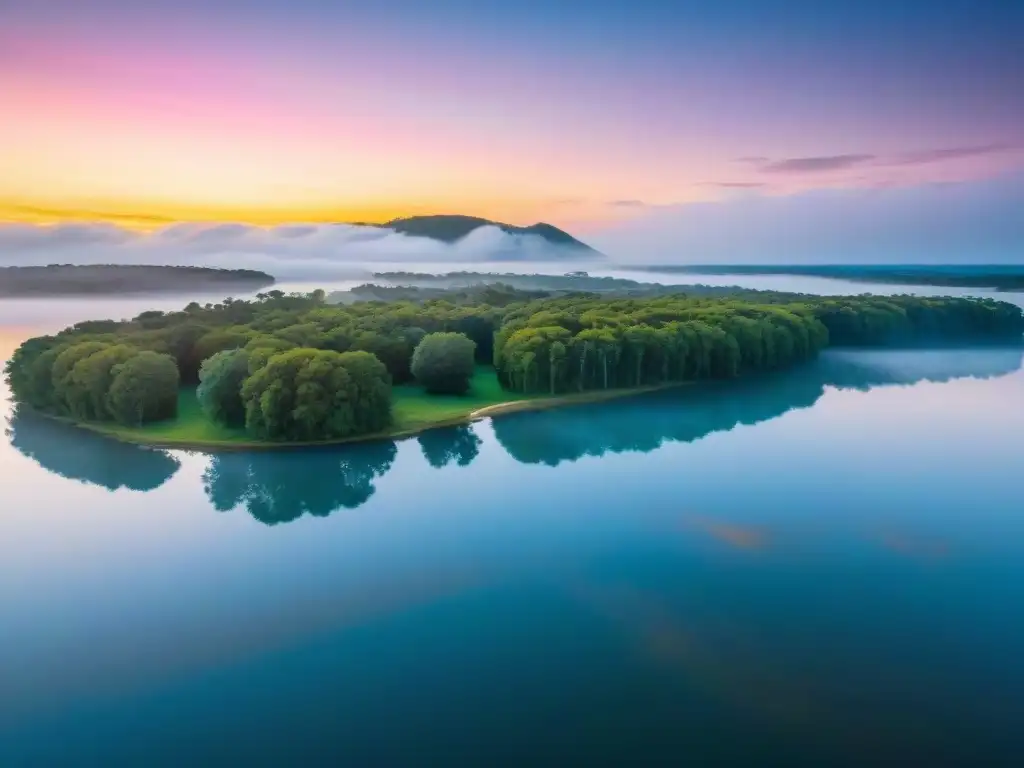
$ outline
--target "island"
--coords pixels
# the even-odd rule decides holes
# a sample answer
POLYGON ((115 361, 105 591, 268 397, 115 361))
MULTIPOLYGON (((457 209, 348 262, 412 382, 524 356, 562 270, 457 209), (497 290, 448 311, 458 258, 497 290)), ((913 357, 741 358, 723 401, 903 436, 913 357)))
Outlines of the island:
POLYGON ((857 282, 902 285, 925 285, 947 287, 979 288, 1005 292, 1024 290, 1024 265, 846 265, 692 265, 688 266, 670 265, 643 267, 648 271, 662 273, 676 273, 700 275, 783 275, 840 279, 857 282))
POLYGON ((47 266, 22 266, 0 267, 0 298, 115 295, 136 294, 195 293, 256 290, 273 285, 276 279, 263 272, 245 269, 223 269, 187 266, 123 265, 86 265, 52 264, 47 266))
POLYGON ((446 298, 328 305, 323 291, 301 294, 263 293, 251 300, 226 299, 216 305, 192 303, 177 312, 146 311, 130 321, 92 321, 24 342, 6 364, 5 375, 16 406, 128 441, 155 446, 193 448, 282 448, 402 436, 500 413, 600 400, 697 382, 714 383, 797 366, 829 347, 907 347, 936 344, 1020 344, 1024 330, 1024 312, 1016 305, 987 298, 957 298, 853 296, 833 297, 751 291, 711 297, 680 292, 626 297, 583 292, 541 296, 506 287, 500 305, 455 290, 446 298))

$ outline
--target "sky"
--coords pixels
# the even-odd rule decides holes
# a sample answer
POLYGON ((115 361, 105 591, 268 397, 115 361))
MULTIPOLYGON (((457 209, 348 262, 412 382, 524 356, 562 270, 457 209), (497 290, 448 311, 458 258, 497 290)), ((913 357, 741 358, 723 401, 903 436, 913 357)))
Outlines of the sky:
MULTIPOLYGON (((825 205, 834 234, 823 224, 802 243, 812 250, 836 246, 845 212, 871 231, 860 247, 905 242, 913 222, 921 236, 950 206, 947 188, 955 187, 956 242, 969 242, 981 224, 968 214, 977 201, 994 199, 999 211, 1020 211, 1024 145, 1024 3, 984 0, 909 0, 900 3, 719 0, 713 3, 583 0, 461 0, 353 2, 342 0, 0 0, 0 223, 37 226, 93 223, 147 231, 184 222, 279 224, 374 221, 421 213, 466 213, 518 224, 548 221, 604 248, 669 254, 701 247, 732 259, 756 253, 755 233, 738 231, 749 216, 789 216, 805 222, 825 205), (706 217, 723 222, 719 240, 693 226, 706 217), (908 210, 897 226, 880 197, 908 210)), ((998 220, 1000 237, 984 246, 1001 258, 1024 258, 1018 226, 998 220)))

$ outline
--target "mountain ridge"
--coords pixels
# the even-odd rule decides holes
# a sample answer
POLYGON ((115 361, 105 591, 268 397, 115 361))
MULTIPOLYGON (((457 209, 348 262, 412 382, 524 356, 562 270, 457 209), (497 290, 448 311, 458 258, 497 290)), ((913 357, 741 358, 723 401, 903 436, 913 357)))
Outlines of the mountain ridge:
POLYGON ((356 222, 362 226, 374 226, 388 229, 411 236, 425 237, 448 243, 454 243, 479 228, 485 226, 494 226, 506 233, 516 235, 530 235, 538 237, 551 244, 597 253, 595 249, 564 231, 550 224, 540 222, 527 226, 517 226, 480 217, 456 214, 438 214, 395 218, 382 224, 370 224, 363 222, 356 222))

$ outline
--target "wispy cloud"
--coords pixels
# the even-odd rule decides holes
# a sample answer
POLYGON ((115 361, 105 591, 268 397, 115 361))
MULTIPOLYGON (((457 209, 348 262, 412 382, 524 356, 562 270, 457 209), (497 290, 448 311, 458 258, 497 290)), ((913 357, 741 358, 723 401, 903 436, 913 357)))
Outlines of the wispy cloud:
POLYGON ((842 154, 838 155, 789 158, 760 164, 760 170, 765 173, 777 173, 781 174, 794 173, 813 173, 847 169, 868 163, 877 159, 876 155, 868 154, 842 154))
POLYGON ((608 205, 612 207, 627 208, 641 208, 646 207, 646 203, 644 201, 636 199, 622 199, 620 200, 613 200, 608 202, 608 205))
POLYGON ((991 143, 985 144, 926 149, 891 155, 881 155, 869 153, 853 153, 773 159, 753 156, 737 158, 736 162, 754 166, 762 173, 777 174, 812 174, 866 167, 885 167, 922 166, 950 161, 1000 154, 1020 150, 1020 146, 1012 144, 991 143))
POLYGON ((985 145, 965 146, 925 150, 898 155, 878 163, 882 165, 902 166, 913 165, 923 165, 938 162, 1005 153, 1019 148, 1009 144, 987 144, 985 145))
POLYGON ((725 189, 750 189, 763 188, 771 186, 764 182, 729 182, 707 181, 705 182, 700 182, 696 185, 701 186, 713 187, 725 189))
POLYGON ((148 213, 126 213, 122 212, 72 208, 53 208, 24 205, 8 205, 7 208, 10 212, 35 219, 61 221, 103 221, 133 223, 168 224, 174 220, 170 217, 148 213))

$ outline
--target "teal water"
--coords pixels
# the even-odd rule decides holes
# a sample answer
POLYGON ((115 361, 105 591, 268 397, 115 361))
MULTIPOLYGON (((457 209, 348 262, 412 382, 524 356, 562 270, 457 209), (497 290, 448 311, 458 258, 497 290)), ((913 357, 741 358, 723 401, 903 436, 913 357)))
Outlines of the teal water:
POLYGON ((7 438, 0 443, 0 766, 324 764, 361 766, 708 765, 1018 765, 1024 754, 1024 506, 1024 374, 1020 349, 831 352, 799 371, 711 388, 692 388, 613 403, 515 415, 404 440, 317 451, 207 455, 137 449, 8 411, 7 438))

